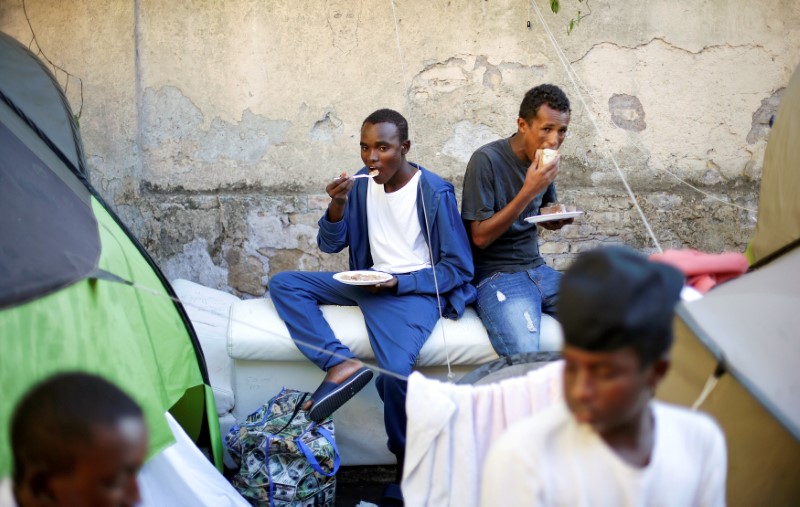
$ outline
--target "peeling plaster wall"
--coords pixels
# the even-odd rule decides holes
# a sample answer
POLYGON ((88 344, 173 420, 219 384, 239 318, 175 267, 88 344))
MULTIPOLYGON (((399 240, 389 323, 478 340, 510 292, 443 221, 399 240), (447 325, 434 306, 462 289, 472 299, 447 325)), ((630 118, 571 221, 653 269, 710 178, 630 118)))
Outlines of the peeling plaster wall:
POLYGON ((71 74, 67 94, 75 110, 82 109, 80 122, 92 181, 171 277, 182 277, 242 295, 261 296, 271 275, 286 269, 337 270, 346 267, 346 254, 324 255, 316 249, 316 223, 329 201, 323 189, 331 175, 360 168, 358 141, 361 119, 379 107, 394 107, 409 117, 414 144, 410 158, 441 174, 460 188, 466 163, 474 148, 514 132, 518 105, 526 89, 547 81, 562 86, 573 101, 573 115, 558 182, 560 199, 587 211, 581 221, 558 232, 543 232, 541 249, 550 264, 563 270, 577 253, 603 244, 624 242, 647 252, 655 248, 618 176, 615 161, 629 182, 662 247, 688 247, 706 251, 743 250, 753 231, 769 118, 777 109, 784 86, 800 59, 800 5, 791 0, 752 3, 744 0, 676 1, 592 0, 590 13, 568 37, 564 29, 570 18, 587 4, 564 0, 558 17, 538 3, 587 95, 581 100, 527 0, 395 1, 379 0, 327 0, 308 10, 286 0, 213 0, 170 3, 148 0, 98 2, 26 0, 27 20, 20 0, 0 2, 0 28, 28 45, 32 26, 44 54, 71 74))

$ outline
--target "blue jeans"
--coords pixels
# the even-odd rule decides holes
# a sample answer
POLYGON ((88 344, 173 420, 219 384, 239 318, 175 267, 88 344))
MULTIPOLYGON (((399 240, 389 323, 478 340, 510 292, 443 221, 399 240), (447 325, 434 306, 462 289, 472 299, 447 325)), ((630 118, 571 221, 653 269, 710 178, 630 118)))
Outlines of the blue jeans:
POLYGON ((502 356, 539 351, 541 315, 543 312, 552 315, 556 312, 561 273, 545 265, 536 268, 514 273, 497 273, 481 281, 477 286, 477 312, 488 332, 490 340, 496 352, 502 356))

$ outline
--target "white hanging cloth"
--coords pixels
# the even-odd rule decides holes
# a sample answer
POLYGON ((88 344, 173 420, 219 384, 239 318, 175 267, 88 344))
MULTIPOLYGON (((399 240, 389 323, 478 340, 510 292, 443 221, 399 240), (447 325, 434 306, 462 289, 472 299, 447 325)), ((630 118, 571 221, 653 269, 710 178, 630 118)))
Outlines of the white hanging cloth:
POLYGON ((249 503, 231 486, 225 478, 200 451, 168 411, 165 415, 175 438, 176 442, 147 462, 138 474, 139 486, 142 499, 141 507, 179 506, 216 507, 249 507, 249 503))
POLYGON ((406 406, 408 421, 406 451, 402 487, 406 505, 415 506, 451 506, 466 507, 477 506, 480 498, 480 473, 489 447, 511 424, 533 415, 563 399, 562 384, 563 361, 556 361, 525 375, 482 386, 449 384, 427 378, 416 371, 409 377, 406 406))

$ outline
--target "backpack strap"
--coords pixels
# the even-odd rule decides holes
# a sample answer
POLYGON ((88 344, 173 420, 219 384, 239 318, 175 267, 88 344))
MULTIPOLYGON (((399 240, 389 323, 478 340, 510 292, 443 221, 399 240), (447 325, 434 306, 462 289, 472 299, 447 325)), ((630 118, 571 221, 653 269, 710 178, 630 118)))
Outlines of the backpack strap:
POLYGON ((268 482, 268 489, 269 507, 275 507, 274 500, 274 492, 275 486, 274 482, 269 465, 269 449, 271 442, 273 438, 273 435, 267 434, 264 444, 264 451, 265 457, 264 462, 266 466, 263 467, 266 471, 268 482))
POLYGON ((327 429, 321 426, 316 426, 317 431, 331 444, 334 452, 334 464, 332 470, 329 472, 324 471, 320 465, 317 459, 305 442, 301 440, 303 435, 314 428, 317 423, 312 423, 306 431, 295 439, 295 441, 309 463, 316 472, 324 476, 329 477, 334 476, 338 471, 340 464, 340 455, 333 436, 327 429))
MULTIPOLYGON (((285 425, 280 430, 273 434, 267 433, 264 443, 265 464, 267 464, 265 467, 267 475, 268 483, 269 503, 270 507, 275 507, 274 499, 275 491, 275 484, 269 466, 269 450, 272 440, 283 432, 292 422, 299 412, 304 402, 311 393, 304 392, 300 399, 296 404, 291 417, 285 425)), ((285 386, 278 395, 271 401, 268 409, 261 423, 263 423, 271 412, 274 401, 286 392, 285 386)), ((338 459, 338 450, 335 449, 336 454, 338 459)))

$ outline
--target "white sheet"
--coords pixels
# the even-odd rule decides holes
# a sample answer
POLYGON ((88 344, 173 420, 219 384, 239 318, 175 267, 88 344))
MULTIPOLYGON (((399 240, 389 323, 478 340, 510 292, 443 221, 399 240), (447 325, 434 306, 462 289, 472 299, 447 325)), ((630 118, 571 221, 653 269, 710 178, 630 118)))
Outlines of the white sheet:
POLYGON ((406 405, 408 420, 406 456, 402 484, 406 505, 443 507, 448 506, 469 507, 478 505, 481 468, 489 447, 510 425, 550 406, 563 398, 562 387, 563 361, 556 361, 523 376, 507 379, 497 383, 477 386, 449 384, 426 378, 418 372, 412 373, 409 379, 406 405))
POLYGON ((199 507, 221 507, 234 506, 249 507, 249 505, 198 449, 174 418, 167 412, 166 417, 177 442, 150 460, 141 470, 138 477, 142 501, 141 505, 145 507, 188 506, 199 507))
POLYGON ((7 478, 0 479, 0 507, 17 507, 13 494, 12 482, 10 477, 5 477, 7 478))

